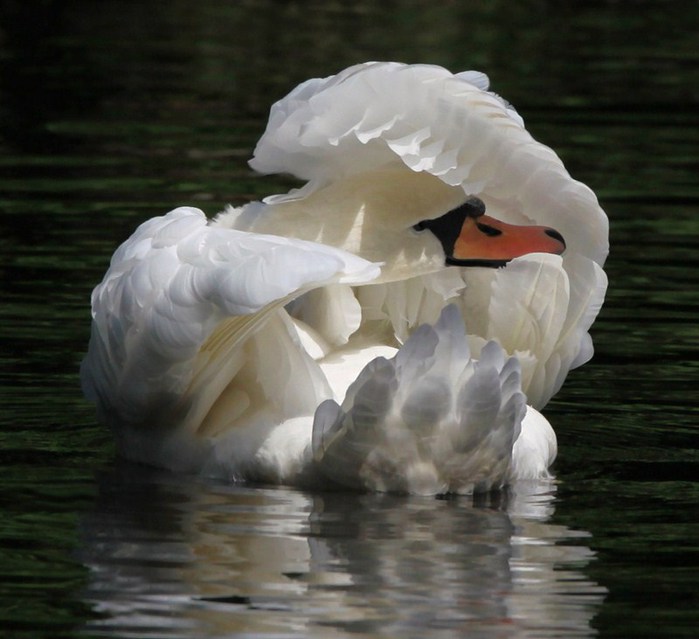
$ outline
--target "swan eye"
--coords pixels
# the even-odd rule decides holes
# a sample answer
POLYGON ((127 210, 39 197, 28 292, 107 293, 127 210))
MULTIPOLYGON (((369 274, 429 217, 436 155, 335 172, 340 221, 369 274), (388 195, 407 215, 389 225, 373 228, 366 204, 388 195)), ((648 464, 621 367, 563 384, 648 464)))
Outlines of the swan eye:
POLYGON ((480 231, 487 236, 492 237, 496 237, 502 234, 502 231, 492 226, 482 223, 477 222, 476 225, 479 230, 480 231))
POLYGON ((421 231, 426 229, 427 228, 426 224, 422 221, 412 226, 412 228, 417 231, 421 231))

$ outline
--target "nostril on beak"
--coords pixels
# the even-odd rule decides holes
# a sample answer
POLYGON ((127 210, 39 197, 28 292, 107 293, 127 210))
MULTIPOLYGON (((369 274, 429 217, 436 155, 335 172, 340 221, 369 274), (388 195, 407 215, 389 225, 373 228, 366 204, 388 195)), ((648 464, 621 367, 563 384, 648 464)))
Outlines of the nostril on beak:
POLYGON ((563 237, 559 232, 554 229, 547 229, 543 232, 550 237, 561 242, 564 247, 566 246, 566 243, 563 237))

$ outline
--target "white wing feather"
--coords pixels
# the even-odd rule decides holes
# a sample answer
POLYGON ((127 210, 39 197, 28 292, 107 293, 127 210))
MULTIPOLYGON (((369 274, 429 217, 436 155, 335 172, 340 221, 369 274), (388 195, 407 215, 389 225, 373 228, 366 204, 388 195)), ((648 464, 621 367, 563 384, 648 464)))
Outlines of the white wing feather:
POLYGON ((257 146, 250 166, 263 173, 290 173, 310 183, 291 197, 299 197, 326 184, 381 167, 402 166, 432 174, 447 184, 461 186, 466 194, 477 194, 485 200, 489 213, 506 221, 543 224, 557 228, 567 240, 569 251, 582 254, 602 265, 608 251, 608 221, 590 188, 571 178, 553 150, 533 139, 512 107, 496 94, 487 91, 488 81, 483 73, 467 72, 454 75, 439 66, 390 63, 368 63, 350 68, 332 77, 306 82, 273 106, 268 126, 257 146))
POLYGON ((513 260, 507 267, 493 271, 465 272, 464 314, 471 319, 469 329, 484 337, 498 341, 509 354, 518 356, 522 366, 522 387, 531 405, 541 409, 560 388, 569 370, 586 362, 592 355, 592 344, 587 333, 603 302, 607 282, 605 274, 597 264, 580 256, 562 258, 553 255, 533 254, 513 260), (562 268, 562 263, 567 263, 568 268, 562 268))
POLYGON ((229 353, 264 322, 274 310, 290 299, 312 288, 332 283, 360 283, 376 277, 379 267, 348 253, 326 246, 278 237, 257 235, 210 226, 201 210, 183 207, 145 223, 116 251, 104 280, 92 293, 93 324, 89 352, 82 366, 81 375, 86 396, 96 401, 103 420, 114 425, 150 424, 170 402, 177 401, 197 373, 196 356, 216 327, 227 318, 232 320, 225 341, 229 353))

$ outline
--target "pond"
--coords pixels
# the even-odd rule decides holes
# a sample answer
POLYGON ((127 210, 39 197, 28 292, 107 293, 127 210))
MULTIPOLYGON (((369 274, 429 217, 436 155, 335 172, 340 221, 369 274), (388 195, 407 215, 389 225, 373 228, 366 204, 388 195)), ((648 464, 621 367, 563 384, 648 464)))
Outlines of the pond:
POLYGON ((559 3, 543 0, 432 3, 312 2, 167 0, 157 3, 34 0, 0 7, 0 263, 2 269, 0 459, 0 626, 7 637, 339 637, 360 636, 451 637, 694 637, 699 623, 699 180, 699 4, 681 1, 559 3), (610 286, 605 306, 592 331, 596 358, 572 374, 545 412, 557 431, 560 450, 552 483, 477 500, 318 493, 199 480, 145 469, 117 459, 111 439, 80 394, 77 370, 89 337, 89 296, 115 249, 141 221, 187 203, 214 214, 224 207, 288 189, 289 179, 257 176, 246 166, 272 103, 298 83, 372 58, 435 63, 456 71, 473 68, 489 73, 494 89, 516 105, 535 137, 556 149, 573 176, 594 188, 611 221, 610 286))

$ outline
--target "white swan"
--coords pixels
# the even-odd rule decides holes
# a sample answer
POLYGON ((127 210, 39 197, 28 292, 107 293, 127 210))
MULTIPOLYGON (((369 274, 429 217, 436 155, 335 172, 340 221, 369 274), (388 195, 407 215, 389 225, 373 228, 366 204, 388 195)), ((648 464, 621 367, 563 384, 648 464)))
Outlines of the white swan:
POLYGON ((111 427, 125 457, 179 471, 286 484, 343 485, 361 489, 433 493, 485 491, 519 479, 545 477, 557 451, 552 427, 538 411, 560 387, 568 371, 592 357, 589 329, 603 301, 607 280, 601 267, 608 251, 608 220, 590 189, 570 177, 553 151, 533 140, 513 108, 489 90, 487 77, 474 71, 454 75, 437 66, 368 62, 327 78, 306 81, 274 106, 250 166, 263 173, 288 172, 306 181, 302 189, 226 211, 210 222, 200 210, 184 207, 144 223, 114 254, 108 273, 92 295, 93 324, 89 350, 81 369, 84 392, 97 406, 99 418, 111 427))

